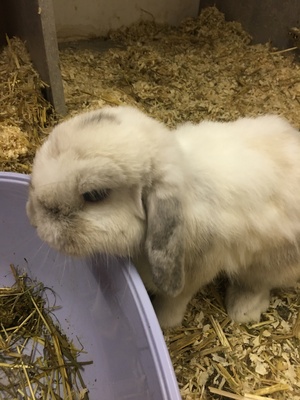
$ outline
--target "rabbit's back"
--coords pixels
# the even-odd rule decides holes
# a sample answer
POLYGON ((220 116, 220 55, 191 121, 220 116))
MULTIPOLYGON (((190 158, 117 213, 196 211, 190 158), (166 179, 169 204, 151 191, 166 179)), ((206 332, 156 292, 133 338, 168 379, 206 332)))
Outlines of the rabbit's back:
POLYGON ((224 249, 229 248, 230 254, 236 249, 236 254, 247 260, 256 252, 261 251, 265 246, 284 242, 296 242, 300 236, 300 137, 298 132, 282 118, 273 116, 264 116, 256 118, 244 118, 231 123, 204 122, 197 125, 186 124, 180 127, 176 133, 180 145, 188 160, 189 166, 189 174, 186 201, 186 220, 191 221, 186 225, 194 230, 190 236, 198 239, 210 237, 224 249))

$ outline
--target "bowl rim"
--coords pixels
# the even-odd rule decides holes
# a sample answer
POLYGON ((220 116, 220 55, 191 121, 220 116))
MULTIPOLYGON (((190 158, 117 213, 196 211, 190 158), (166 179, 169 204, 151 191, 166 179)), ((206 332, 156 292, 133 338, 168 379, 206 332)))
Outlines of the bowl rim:
MULTIPOLYGON (((155 366, 157 370, 157 375, 160 383, 163 399, 174 400, 182 400, 174 370, 164 337, 151 302, 137 270, 131 262, 127 260, 125 268, 120 269, 125 276, 136 305, 140 319, 144 329, 155 366)), ((26 174, 15 172, 0 171, 0 186, 2 182, 7 182, 29 186, 30 174, 26 174)))

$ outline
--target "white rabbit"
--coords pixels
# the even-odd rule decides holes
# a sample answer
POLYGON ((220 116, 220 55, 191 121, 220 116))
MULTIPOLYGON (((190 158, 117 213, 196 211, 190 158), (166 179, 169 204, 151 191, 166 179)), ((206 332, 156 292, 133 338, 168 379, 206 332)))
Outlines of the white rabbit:
POLYGON ((100 110, 84 113, 58 125, 37 152, 32 172, 27 211, 31 223, 36 226, 39 236, 59 251, 78 256, 86 256, 101 253, 130 257, 136 266, 147 288, 155 294, 153 303, 162 327, 171 327, 181 323, 188 303, 194 294, 221 273, 225 273, 229 280, 226 298, 227 311, 232 318, 240 322, 258 320, 269 304, 269 295, 272 288, 293 285, 300 277, 300 139, 298 131, 282 118, 270 115, 253 118, 243 118, 230 123, 204 122, 197 125, 184 124, 172 132, 162 124, 131 107, 106 107, 100 110))

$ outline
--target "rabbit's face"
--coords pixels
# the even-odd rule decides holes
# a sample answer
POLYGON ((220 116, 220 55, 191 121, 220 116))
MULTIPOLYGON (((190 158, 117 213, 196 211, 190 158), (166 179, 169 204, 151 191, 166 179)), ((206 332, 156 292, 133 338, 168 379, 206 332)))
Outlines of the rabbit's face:
POLYGON ((183 266, 182 213, 179 195, 182 189, 180 185, 181 176, 176 163, 178 155, 169 140, 171 134, 163 125, 134 109, 125 107, 103 109, 81 115, 59 125, 53 130, 48 139, 37 152, 34 162, 27 206, 27 213, 31 223, 36 227, 39 236, 51 246, 59 251, 78 256, 87 256, 99 252, 121 256, 134 256, 140 251, 148 252, 150 263, 153 267, 154 280, 156 285, 173 294, 181 290, 183 283, 183 266), (178 266, 176 282, 170 283, 171 273, 178 266), (168 272, 165 278, 160 265, 168 272))
POLYGON ((38 235, 51 246, 60 251, 77 256, 87 256, 98 252, 128 256, 137 251, 145 230, 145 213, 142 202, 142 191, 139 185, 126 186, 123 175, 115 171, 115 179, 120 178, 120 184, 118 188, 106 182, 107 174, 110 175, 115 167, 113 163, 107 163, 108 172, 101 168, 101 158, 93 160, 95 164, 94 175, 99 167, 96 179, 90 172, 91 161, 76 160, 77 176, 65 176, 61 173, 58 181, 54 182, 49 181, 41 182, 33 175, 27 207, 27 212, 32 224, 36 226, 38 235))
POLYGON ((150 158, 142 148, 143 156, 137 157, 137 147, 146 145, 144 138, 138 143, 139 131, 126 124, 121 117, 115 116, 112 110, 94 112, 70 120, 56 127, 50 135, 48 140, 37 152, 34 164, 27 207, 28 216, 37 229, 39 236, 55 248, 69 254, 82 256, 101 251, 121 255, 129 255, 137 247, 144 236, 145 224, 145 213, 142 202, 142 181, 147 183, 150 167, 150 158))

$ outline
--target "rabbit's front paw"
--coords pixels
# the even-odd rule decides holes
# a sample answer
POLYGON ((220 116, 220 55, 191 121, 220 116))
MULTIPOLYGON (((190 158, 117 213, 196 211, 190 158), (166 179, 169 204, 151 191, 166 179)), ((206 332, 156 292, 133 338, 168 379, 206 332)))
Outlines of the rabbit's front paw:
POLYGON ((261 313, 266 311, 269 306, 269 298, 270 294, 268 289, 262 289, 258 291, 251 290, 242 286, 231 285, 227 290, 226 297, 226 305, 228 314, 232 320, 237 321, 235 322, 245 323, 253 321, 260 321, 261 313))
POLYGON ((161 295, 156 295, 152 303, 156 313, 159 323, 162 328, 171 328, 180 325, 182 322, 189 299, 182 299, 180 295, 176 298, 169 297, 161 295))

